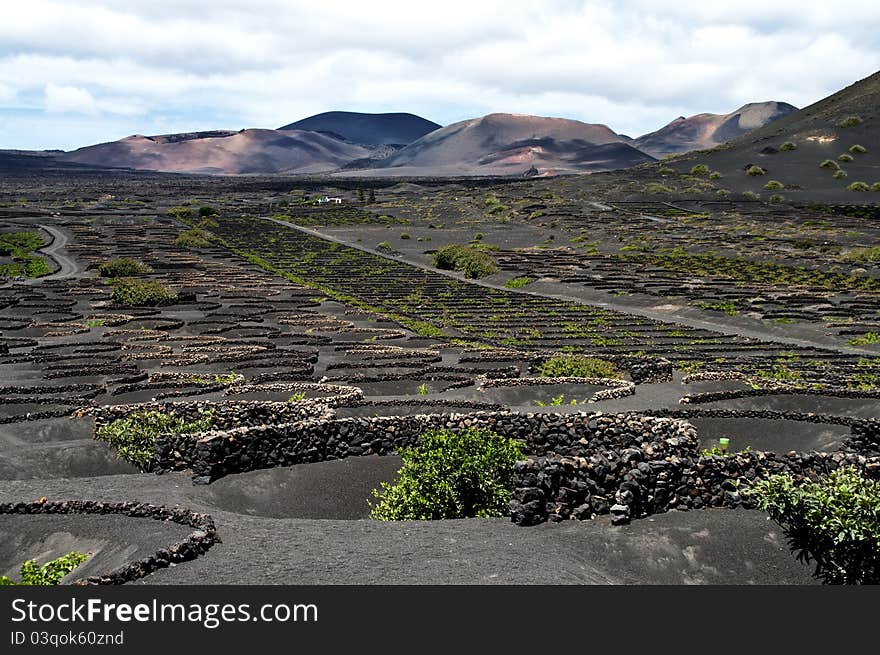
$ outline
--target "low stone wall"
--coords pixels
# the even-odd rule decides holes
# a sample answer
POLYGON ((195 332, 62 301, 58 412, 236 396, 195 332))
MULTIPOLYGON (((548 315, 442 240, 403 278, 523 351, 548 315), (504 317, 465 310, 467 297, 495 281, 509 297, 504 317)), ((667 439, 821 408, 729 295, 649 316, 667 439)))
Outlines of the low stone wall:
POLYGON ((628 381, 612 378, 574 377, 527 377, 491 379, 481 375, 477 380, 478 389, 526 386, 542 386, 567 384, 574 385, 580 384, 584 385, 603 386, 608 388, 595 392, 587 402, 595 402, 624 397, 635 394, 635 384, 628 381))
POLYGON ((72 585, 116 585, 142 578, 159 569, 193 559, 206 552, 216 543, 220 542, 213 519, 210 515, 193 512, 185 508, 160 506, 134 502, 112 503, 82 500, 18 503, 0 503, 0 514, 40 515, 45 514, 118 514, 136 518, 144 518, 162 521, 170 521, 195 528, 186 538, 143 558, 99 575, 76 579, 72 585))
MULTIPOLYGON (((590 443, 579 457, 565 456, 555 453, 518 463, 515 472, 515 493, 510 505, 513 522, 523 525, 532 525, 548 520, 589 519, 601 514, 612 513, 612 523, 619 524, 638 518, 675 509, 687 510, 708 507, 755 507, 755 503, 741 492, 757 479, 780 473, 788 473, 796 477, 816 479, 842 466, 855 466, 870 478, 880 479, 880 422, 873 420, 856 420, 850 423, 852 434, 839 451, 782 454, 750 451, 721 456, 701 456, 694 431, 692 439, 666 439, 628 443, 620 441, 608 448, 595 448, 590 443)), ((811 417, 819 420, 835 417, 811 417)))
POLYGON ((420 435, 428 429, 451 429, 482 428, 523 441, 527 453, 538 457, 552 453, 573 456, 582 455, 587 444, 608 449, 618 443, 632 444, 681 437, 684 433, 696 443, 695 429, 682 421, 629 414, 611 415, 582 413, 564 414, 492 412, 317 419, 281 424, 261 425, 193 435, 161 435, 157 438, 155 468, 157 472, 186 469, 192 469, 194 483, 205 484, 231 473, 372 454, 386 455, 416 444, 420 435))

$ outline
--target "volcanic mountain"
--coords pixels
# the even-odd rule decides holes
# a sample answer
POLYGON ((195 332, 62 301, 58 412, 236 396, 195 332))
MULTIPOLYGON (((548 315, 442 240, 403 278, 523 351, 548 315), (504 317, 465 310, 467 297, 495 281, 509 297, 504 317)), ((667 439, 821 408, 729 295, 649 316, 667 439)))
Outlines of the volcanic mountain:
POLYGON ((635 147, 658 158, 671 154, 679 154, 693 150, 711 148, 768 124, 797 110, 794 106, 787 103, 771 101, 770 102, 750 103, 728 114, 701 113, 687 118, 679 117, 657 131, 640 136, 632 142, 635 147))
POLYGON ((574 120, 526 115, 496 113, 479 118, 462 121, 434 131, 413 142, 392 156, 377 163, 373 175, 416 175, 420 176, 473 175, 547 174, 566 172, 610 170, 627 167, 654 159, 628 144, 627 139, 617 134, 605 125, 589 124, 574 120))
POLYGON ((279 130, 306 130, 336 135, 352 143, 375 146, 390 145, 404 146, 442 126, 411 113, 366 113, 339 111, 331 111, 312 116, 281 127, 279 130))
POLYGON ((736 191, 751 191, 766 199, 774 192, 791 201, 799 197, 815 200, 846 201, 850 203, 876 202, 876 193, 861 193, 848 187, 856 181, 869 185, 880 181, 880 71, 798 111, 789 114, 710 151, 689 153, 663 164, 685 174, 695 164, 702 163, 724 175, 718 181, 725 188, 736 191), (763 188, 772 179, 785 187, 774 191, 763 188), (759 167, 764 173, 750 175, 745 172, 753 166, 759 167))
POLYGON ((57 160, 106 167, 128 168, 172 172, 229 174, 313 173, 331 171, 352 160, 367 157, 370 153, 370 149, 315 132, 294 130, 245 129, 237 132, 227 131, 215 131, 153 136, 134 135, 117 141, 85 147, 59 156, 57 160))

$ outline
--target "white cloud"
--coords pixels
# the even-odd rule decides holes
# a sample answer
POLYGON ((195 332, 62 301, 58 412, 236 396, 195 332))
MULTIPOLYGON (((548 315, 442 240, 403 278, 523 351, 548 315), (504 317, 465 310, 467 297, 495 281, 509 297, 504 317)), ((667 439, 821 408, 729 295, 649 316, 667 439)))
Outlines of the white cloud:
POLYGON ((94 114, 98 112, 94 99, 89 91, 83 88, 50 83, 45 86, 45 105, 47 111, 55 113, 75 113, 94 114))
MULTIPOLYGON (((0 27, 0 105, 28 108, 35 146, 51 146, 44 126, 66 111, 103 118, 107 139, 125 136, 108 130, 129 129, 133 132, 203 128, 274 127, 324 110, 411 111, 444 124, 494 111, 529 112, 606 123, 633 136, 655 129, 680 114, 730 111, 749 101, 784 100, 802 107, 874 71, 880 58, 880 3, 852 0, 844 11, 824 0, 741 0, 737 2, 671 3, 664 0, 550 0, 538 3, 521 0, 447 0, 429 11, 424 3, 396 0, 356 3, 339 0, 126 0, 30 0, 5 11, 0 27), (53 113, 32 115, 35 107, 53 113)), ((94 137, 77 122, 70 139, 94 137)))

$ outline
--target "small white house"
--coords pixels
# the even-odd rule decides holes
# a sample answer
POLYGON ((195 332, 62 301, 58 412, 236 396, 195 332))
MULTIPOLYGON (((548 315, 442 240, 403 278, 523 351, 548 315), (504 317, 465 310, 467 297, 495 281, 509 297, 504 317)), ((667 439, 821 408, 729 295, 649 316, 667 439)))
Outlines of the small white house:
POLYGON ((326 196, 317 200, 318 204, 330 203, 337 204, 342 204, 342 197, 332 197, 326 196))

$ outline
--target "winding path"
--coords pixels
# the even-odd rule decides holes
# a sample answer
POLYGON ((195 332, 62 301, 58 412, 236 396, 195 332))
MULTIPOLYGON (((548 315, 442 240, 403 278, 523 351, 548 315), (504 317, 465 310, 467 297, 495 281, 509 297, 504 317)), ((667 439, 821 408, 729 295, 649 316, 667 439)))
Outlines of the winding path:
POLYGON ((39 223, 38 227, 52 235, 53 241, 48 245, 36 251, 51 258, 58 263, 59 267, 58 271, 49 275, 31 280, 32 283, 46 280, 65 279, 71 277, 77 272, 78 268, 77 264, 71 259, 59 251, 63 250, 67 244, 69 240, 66 234, 57 228, 39 223))

